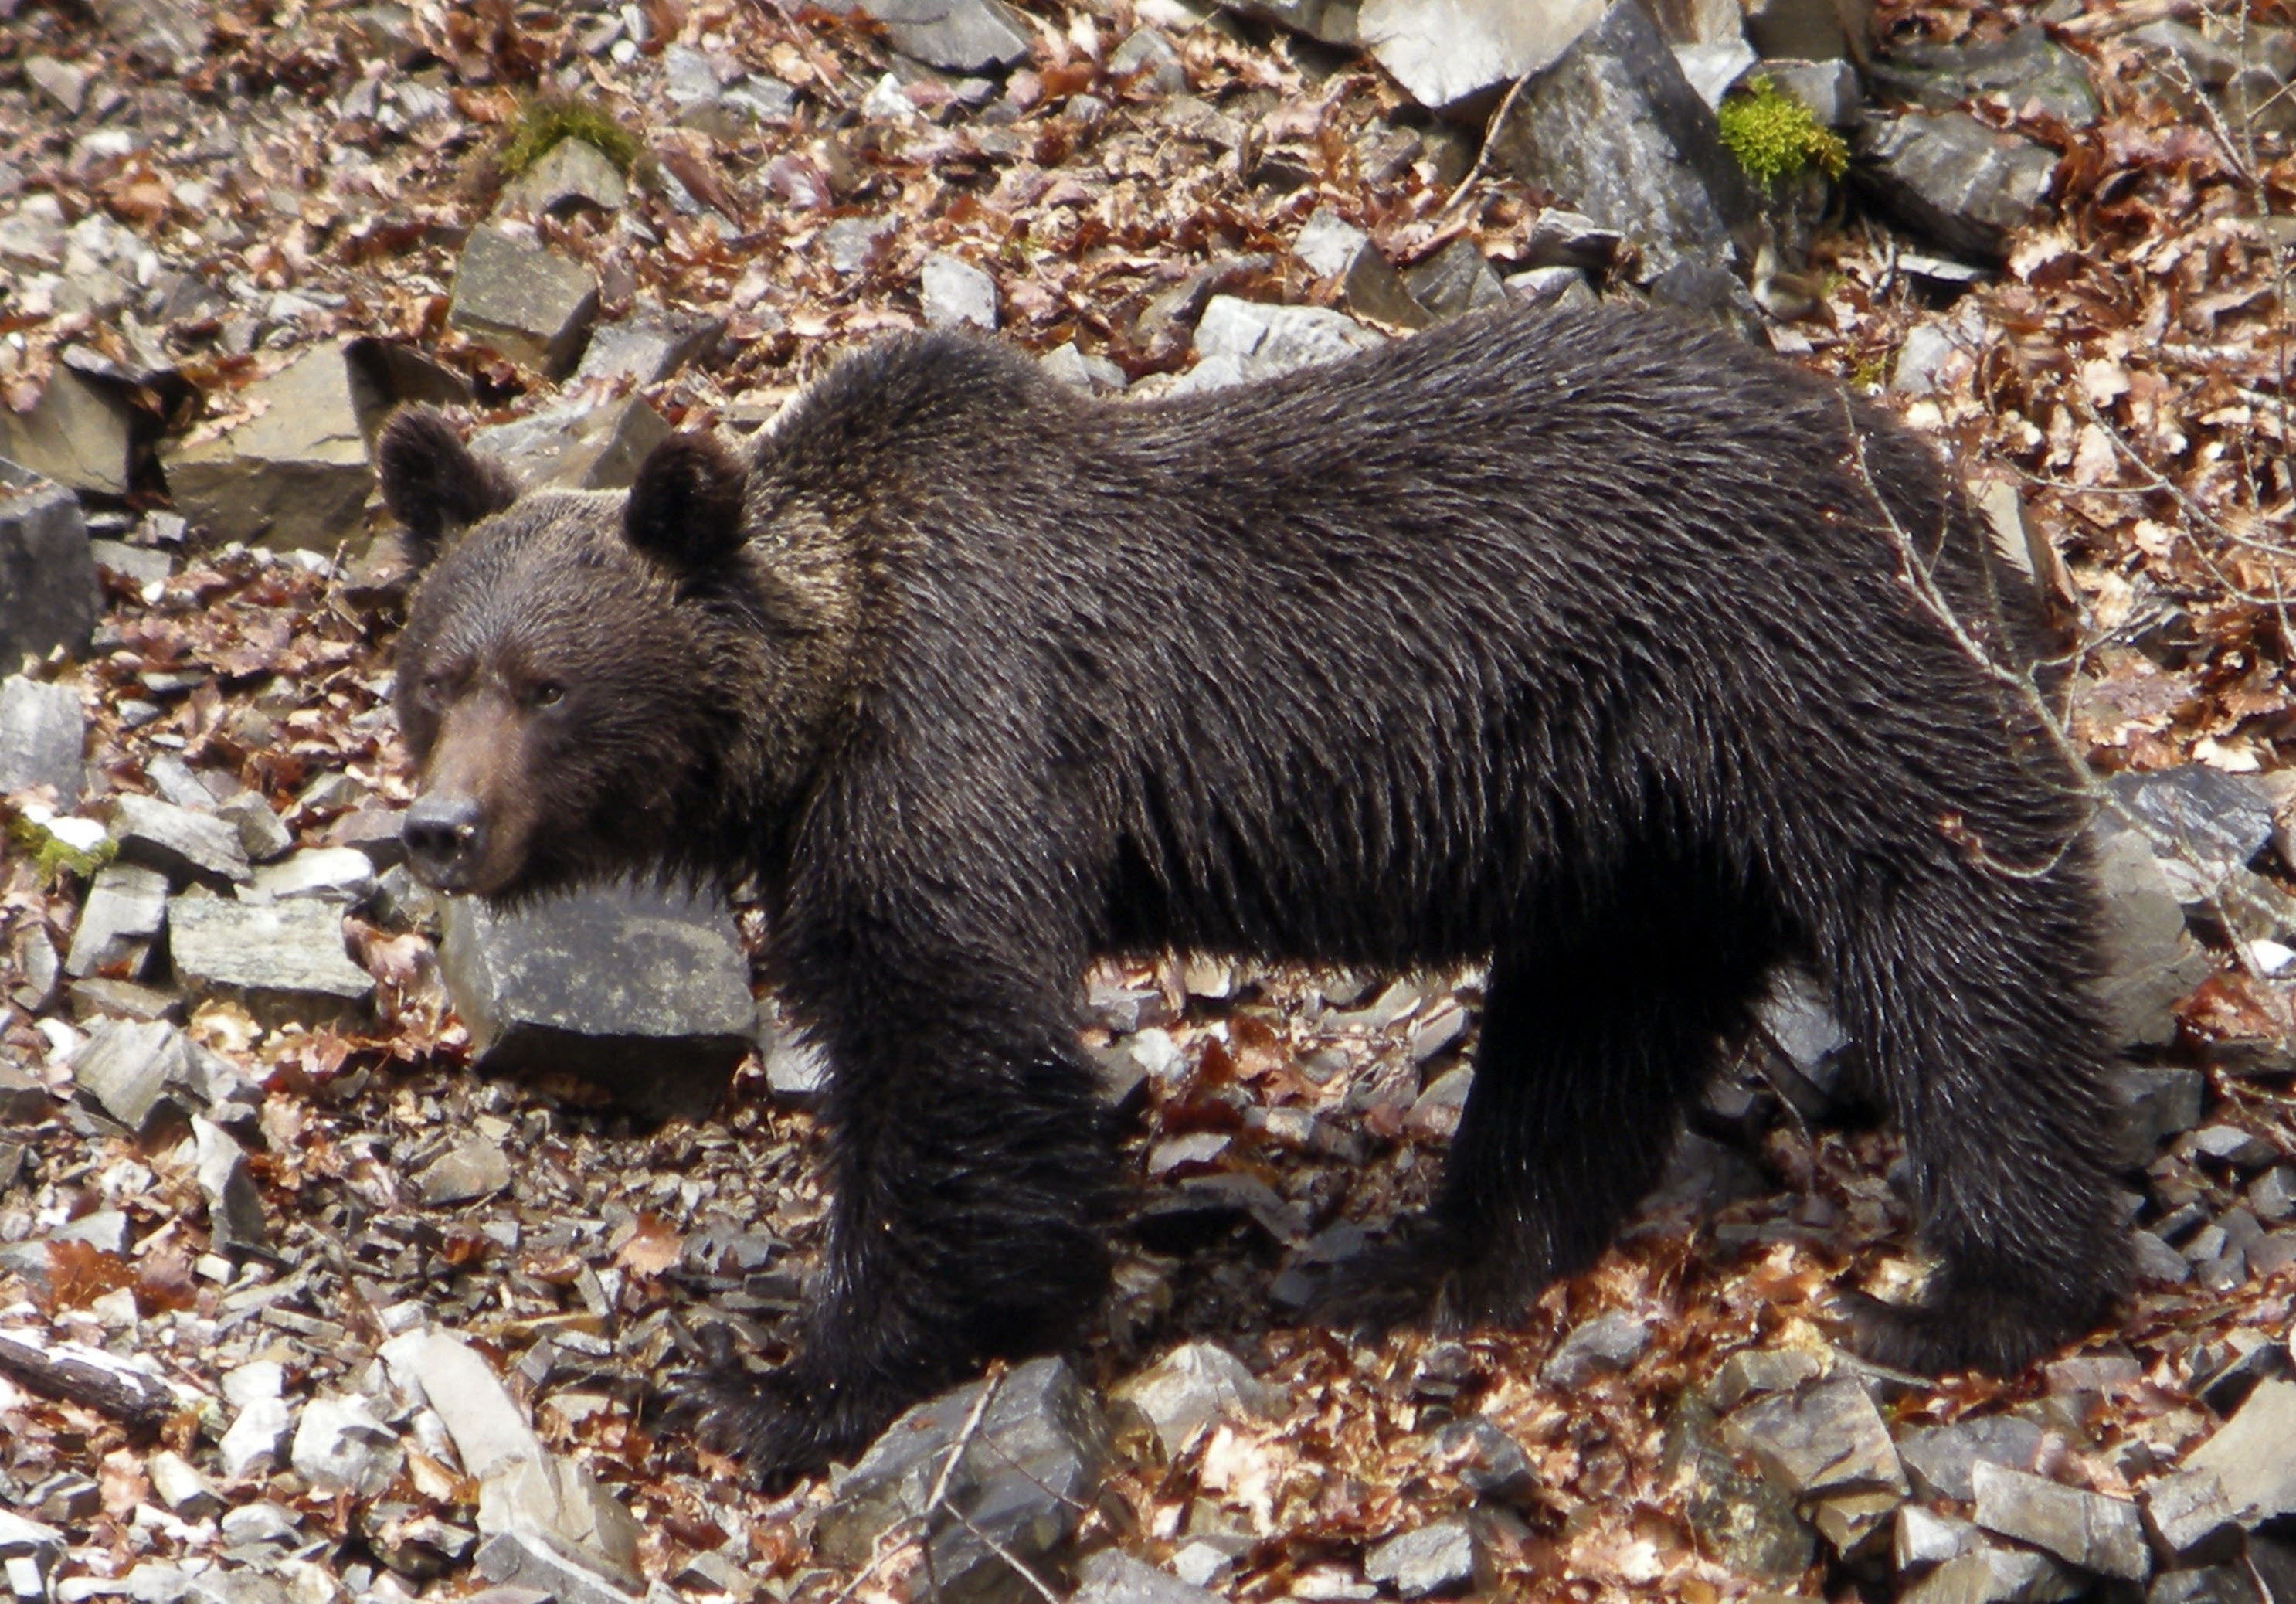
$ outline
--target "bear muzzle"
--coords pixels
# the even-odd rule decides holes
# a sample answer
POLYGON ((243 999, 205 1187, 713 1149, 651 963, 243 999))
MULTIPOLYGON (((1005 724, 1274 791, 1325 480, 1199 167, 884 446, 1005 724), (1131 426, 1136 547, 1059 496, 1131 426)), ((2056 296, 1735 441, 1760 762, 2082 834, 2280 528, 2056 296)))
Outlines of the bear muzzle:
POLYGON ((467 795, 433 794, 420 797, 409 807, 402 821, 401 835, 412 872, 425 884, 441 892, 455 892, 473 890, 472 876, 486 859, 487 823, 484 810, 478 800, 467 795))

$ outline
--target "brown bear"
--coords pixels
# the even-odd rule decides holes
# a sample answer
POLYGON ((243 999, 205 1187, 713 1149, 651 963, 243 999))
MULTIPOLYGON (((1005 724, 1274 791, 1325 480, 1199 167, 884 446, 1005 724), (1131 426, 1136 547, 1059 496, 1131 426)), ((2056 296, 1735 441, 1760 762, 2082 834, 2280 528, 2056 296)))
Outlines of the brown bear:
POLYGON ((710 1427, 769 1483, 854 1450, 906 1405, 1001 1355, 1069 1342, 1104 1288, 1118 1172, 1079 1041, 1080 973, 1094 956, 1171 948, 1390 969, 1490 963, 1477 1072, 1435 1208, 1397 1253, 1429 1313, 1505 1321, 1550 1279, 1588 1264, 1657 1173, 1677 1123, 1775 963, 1799 957, 1822 976, 1909 1149, 1912 1196, 1938 1266, 1920 1302, 1863 1309, 1867 1351, 1905 1367, 2013 1369, 2107 1315, 2128 1273, 2114 1197, 2083 799, 2009 673, 2038 637, 2021 592, 1995 588, 1980 524, 1927 448, 1869 407, 1726 337, 1648 314, 1485 315, 1268 383, 1135 404, 1086 399, 995 343, 938 333, 895 339, 848 359, 797 399, 742 465, 700 436, 665 441, 625 493, 520 492, 430 412, 401 413, 381 440, 382 487, 423 571, 398 654, 396 701, 422 789, 404 824, 412 864, 435 887, 500 900, 627 870, 756 881, 771 906, 770 976, 826 1058, 834 1214, 798 1357, 778 1372, 717 1371, 710 1427))

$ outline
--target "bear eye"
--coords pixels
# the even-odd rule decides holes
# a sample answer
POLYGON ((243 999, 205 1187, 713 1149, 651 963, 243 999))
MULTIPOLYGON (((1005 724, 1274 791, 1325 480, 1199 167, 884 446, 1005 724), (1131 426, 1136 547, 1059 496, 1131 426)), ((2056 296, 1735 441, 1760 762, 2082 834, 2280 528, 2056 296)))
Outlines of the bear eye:
POLYGON ((531 705, 538 707, 549 707, 558 705, 563 699, 563 687, 557 683, 545 681, 536 685, 529 691, 529 700, 531 705))

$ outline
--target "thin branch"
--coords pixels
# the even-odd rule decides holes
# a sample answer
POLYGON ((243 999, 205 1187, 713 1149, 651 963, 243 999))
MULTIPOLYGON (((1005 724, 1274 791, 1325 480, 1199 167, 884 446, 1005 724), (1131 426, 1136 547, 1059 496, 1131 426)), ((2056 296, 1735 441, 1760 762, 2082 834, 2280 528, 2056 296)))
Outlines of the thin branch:
MULTIPOLYGON (((870 1559, 828 1602, 843 1604, 880 1571, 886 1561, 913 1542, 922 1543, 929 1584, 937 1595, 939 1587, 931 1574, 931 1536, 933 1519, 945 1507, 955 1476, 1005 1376, 1000 1362, 987 1375, 980 1395, 950 1446, 922 1509, 890 1524, 874 1540, 870 1559)), ((970 1530, 972 1526, 960 1511, 951 1511, 970 1530)), ((1020 1567, 1031 1582, 1037 1580, 1020 1567)))
POLYGON ((1439 226, 1455 210, 1462 206, 1474 187, 1484 177, 1492 160, 1495 136, 1503 126, 1533 73, 1526 73, 1514 80, 1486 124, 1484 137, 1475 160, 1445 204, 1429 221, 1439 226))

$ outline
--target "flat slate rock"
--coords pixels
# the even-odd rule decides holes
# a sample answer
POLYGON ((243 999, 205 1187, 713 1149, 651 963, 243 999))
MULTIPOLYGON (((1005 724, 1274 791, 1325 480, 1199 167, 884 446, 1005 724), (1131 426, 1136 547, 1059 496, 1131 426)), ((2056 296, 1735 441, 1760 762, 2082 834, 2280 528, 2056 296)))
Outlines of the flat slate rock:
POLYGON ((247 398, 266 403, 262 411, 215 437, 176 450, 165 461, 168 486, 178 508, 216 540, 234 540, 281 549, 331 550, 361 531, 366 498, 373 487, 360 394, 364 382, 342 343, 316 348, 247 391, 247 398))
POLYGON ((1862 1383, 1848 1378, 1820 1382, 1794 1393, 1770 1395, 1746 1405, 1722 1423, 1722 1442, 1735 1450, 1751 1453, 1775 1482, 1796 1499, 1837 1492, 1878 1489, 1906 1496, 1909 1487, 1887 1427, 1862 1383))
POLYGON ((2152 1560, 2136 1505, 1980 1460, 1972 1469, 1976 1523, 1984 1529, 2038 1547, 2081 1570, 2139 1583, 2149 1575, 2152 1560))
POLYGON ((495 227, 481 227, 472 232, 458 265, 448 323, 552 379, 563 377, 576 365, 600 302, 597 282, 587 267, 495 227))
POLYGON ((373 992, 373 979, 347 957, 340 909, 311 899, 253 905, 212 898, 177 897, 169 907, 168 950, 176 975, 187 990, 196 993, 237 993, 253 1011, 274 1019, 324 1020, 363 1008, 373 992))
POLYGON ((505 914, 463 898, 448 902, 439 956, 449 994, 471 1032, 479 1069, 490 1073, 570 1073, 599 1084, 634 1109, 658 1117, 702 1117, 709 1112, 752 1044, 757 1016, 747 963, 729 916, 720 907, 648 888, 621 886, 553 897, 505 914))
POLYGON ((160 869, 174 880, 197 878, 212 884, 249 882, 253 873, 235 827, 227 821, 132 792, 117 797, 112 831, 123 859, 160 869))
POLYGON ((87 649, 99 610, 98 581, 80 503, 69 489, 12 462, 0 461, 0 665, 14 666, 27 654, 43 656, 58 646, 75 657, 87 649))
POLYGON ((37 681, 17 674, 0 681, 0 794, 42 785, 54 789, 57 805, 68 810, 78 803, 84 791, 86 720, 78 689, 75 686, 37 681))
POLYGON ((2005 260, 2011 234, 2039 215, 2057 160, 2056 152, 2017 135, 1997 132, 1964 111, 1913 112, 1869 119, 1860 135, 1858 176, 1882 203, 1909 226, 1949 251, 1989 264, 2005 260))
POLYGON ((1027 59, 1034 41, 1034 31, 1025 20, 998 0, 860 0, 861 12, 883 26, 890 44, 903 54, 946 71, 974 74, 994 67, 1011 67, 1027 59))
POLYGON ((90 1026, 87 1041, 75 1052, 71 1062, 78 1092, 138 1135, 167 1121, 176 1104, 168 1089, 185 1082, 193 1073, 189 1045, 182 1033, 170 1024, 102 1018, 90 1026))
POLYGON ((606 489, 627 488, 648 453, 670 432, 668 424, 644 398, 630 396, 602 407, 577 401, 476 432, 470 442, 473 449, 496 457, 526 487, 606 489))
POLYGON ((21 415, 0 406, 0 457, 73 490, 122 498, 130 491, 134 428, 130 408, 113 387, 59 363, 33 409, 21 415))
MULTIPOLYGON (((1363 0, 1355 20, 1355 38, 1423 106, 1439 112, 1461 109, 1488 97, 1518 78, 1550 68, 1603 13, 1603 0, 1559 0, 1556 4, 1526 4, 1518 0, 1363 0)), ((1342 8, 1325 4, 1316 9, 1325 16, 1342 8)))
POLYGON ((167 876, 157 869, 118 861, 101 868, 92 884, 62 968, 75 979, 130 958, 156 940, 164 925, 168 892, 167 876))
POLYGON ((928 1560, 941 1598, 954 1604, 1021 1604, 1039 1597, 996 1551, 1000 1548, 1031 1566, 1061 1551, 1094 1501, 1111 1451, 1108 1425, 1095 1400, 1064 1360, 1040 1357, 998 1378, 976 1382, 917 1406, 898 1418, 832 1487, 832 1502, 819 1512, 816 1549, 830 1564, 854 1567, 866 1562, 884 1531, 925 1514, 934 1489, 947 1477, 944 1501, 927 1534, 928 1560), (968 1438, 964 1431, 985 1387, 995 1390, 968 1438), (947 1465, 960 1441, 964 1451, 953 1471, 947 1465))

